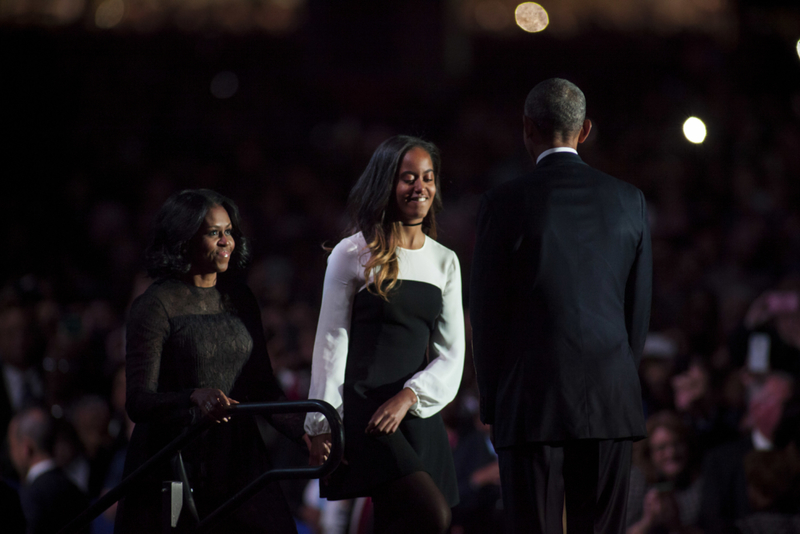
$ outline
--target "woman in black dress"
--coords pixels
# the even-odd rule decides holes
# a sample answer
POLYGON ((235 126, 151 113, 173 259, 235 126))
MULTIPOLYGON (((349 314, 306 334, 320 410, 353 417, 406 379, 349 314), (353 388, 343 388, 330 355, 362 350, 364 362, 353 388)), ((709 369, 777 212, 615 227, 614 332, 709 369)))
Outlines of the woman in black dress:
MULTIPOLYGON (((459 501, 450 445, 439 411, 456 396, 462 374, 465 345, 459 261, 453 252, 433 240, 436 235, 435 211, 440 208, 438 151, 434 145, 414 137, 396 136, 379 145, 349 198, 354 233, 337 244, 329 256, 313 358, 310 398, 324 399, 341 412, 345 429, 345 461, 320 488, 322 496, 335 500, 370 495, 374 506, 375 532, 444 532, 450 524, 450 508, 459 501)), ((307 414, 305 428, 312 438, 311 463, 321 463, 330 451, 330 436, 326 421, 317 414, 307 414)))
MULTIPOLYGON (((155 281, 132 305, 127 325, 127 410, 135 425, 126 460, 125 476, 134 470, 200 417, 209 417, 219 422, 181 452, 201 519, 270 466, 258 426, 264 422, 250 417, 226 418, 224 407, 240 402, 278 401, 286 399, 271 369, 256 298, 245 285, 220 274, 243 267, 248 258, 248 246, 242 233, 237 206, 230 200, 210 190, 187 190, 169 197, 157 216, 153 238, 146 255, 148 273, 155 281)), ((161 481, 179 480, 167 462, 119 503, 115 533, 161 533, 161 481)), ((245 503, 214 532, 297 532, 281 489, 275 482, 245 503)), ((302 417, 298 415, 274 416, 269 421, 293 440, 303 442, 302 417)))

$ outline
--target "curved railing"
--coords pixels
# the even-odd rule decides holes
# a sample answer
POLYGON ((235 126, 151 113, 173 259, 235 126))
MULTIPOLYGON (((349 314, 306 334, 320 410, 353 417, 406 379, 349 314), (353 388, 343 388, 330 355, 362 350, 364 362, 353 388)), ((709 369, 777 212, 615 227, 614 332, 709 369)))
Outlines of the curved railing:
MULTIPOLYGON (((289 413, 321 412, 326 418, 331 428, 332 446, 328 459, 321 466, 309 466, 273 469, 263 473, 205 518, 200 518, 194 529, 195 532, 203 532, 217 524, 231 512, 274 480, 305 478, 309 479, 325 477, 334 471, 341 461, 344 448, 344 431, 339 414, 331 405, 324 401, 313 399, 302 401, 291 401, 260 403, 242 403, 226 408, 232 417, 289 413)), ((196 438, 214 422, 206 418, 191 426, 88 508, 61 530, 58 534, 75 534, 130 491, 134 484, 158 465, 177 455, 184 447, 196 438)))

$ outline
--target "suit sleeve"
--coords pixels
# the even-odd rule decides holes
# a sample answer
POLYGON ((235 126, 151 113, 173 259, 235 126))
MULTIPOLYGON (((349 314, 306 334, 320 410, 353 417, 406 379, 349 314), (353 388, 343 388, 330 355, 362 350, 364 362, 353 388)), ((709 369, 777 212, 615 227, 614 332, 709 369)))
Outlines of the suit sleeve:
POLYGON ((470 315, 472 328, 473 358, 480 395, 480 418, 486 424, 494 424, 496 396, 499 376, 503 359, 504 343, 507 338, 509 299, 511 280, 509 273, 509 253, 502 240, 497 213, 493 209, 490 198, 484 195, 479 211, 470 285, 470 315))
MULTIPOLYGON (((343 418, 343 387, 345 375, 352 309, 359 279, 359 251, 357 245, 348 240, 343 240, 334 249, 329 257, 323 287, 323 294, 313 352, 311 380, 309 392, 309 399, 320 399, 330 403, 343 418)), ((311 436, 330 432, 329 424, 321 413, 308 412, 305 422, 305 430, 311 436)))
POLYGON ((641 233, 634 261, 627 280, 625 302, 625 316, 629 342, 631 348, 636 359, 637 369, 640 363, 648 330, 651 308, 652 282, 652 259, 651 240, 648 221, 646 202, 640 190, 639 196, 641 219, 641 233))

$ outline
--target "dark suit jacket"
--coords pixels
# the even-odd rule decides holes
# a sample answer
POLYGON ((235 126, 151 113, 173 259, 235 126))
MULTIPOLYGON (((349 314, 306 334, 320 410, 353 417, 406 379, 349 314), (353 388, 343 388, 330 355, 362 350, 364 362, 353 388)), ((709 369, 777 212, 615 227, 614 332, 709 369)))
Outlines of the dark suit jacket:
POLYGON ((3 532, 7 534, 24 534, 26 529, 26 524, 22 509, 18 492, 4 481, 0 478, 0 524, 3 528, 3 532))
MULTIPOLYGON (((88 507, 90 503, 88 497, 74 484, 67 477, 58 467, 42 474, 34 480, 32 484, 22 487, 20 494, 21 503, 27 523, 27 533, 32 534, 52 534, 57 532, 88 507)), ((84 531, 89 532, 88 526, 84 531)))
POLYGON ((556 153, 544 157, 532 173, 486 192, 480 208, 473 263, 470 302, 474 358, 481 399, 481 419, 494 426, 496 447, 505 447, 525 442, 554 442, 573 439, 642 438, 645 434, 638 368, 648 327, 651 301, 652 261, 645 198, 637 188, 589 167, 574 153, 556 153))
POLYGON ((0 361, 0 476, 13 480, 17 480, 17 474, 11 462, 8 448, 7 431, 10 422, 14 414, 14 412, 9 394, 7 390, 3 369, 4 364, 0 361))

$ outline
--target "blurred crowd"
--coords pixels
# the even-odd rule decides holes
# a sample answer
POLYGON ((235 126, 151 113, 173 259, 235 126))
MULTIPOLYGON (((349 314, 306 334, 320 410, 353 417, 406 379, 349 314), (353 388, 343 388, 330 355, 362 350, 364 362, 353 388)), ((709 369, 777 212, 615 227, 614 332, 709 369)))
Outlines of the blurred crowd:
MULTIPOLYGON (((521 140, 522 103, 529 87, 552 74, 572 79, 584 89, 595 131, 579 152, 589 164, 642 188, 648 201, 654 252, 654 290, 651 326, 640 371, 649 437, 636 445, 628 513, 629 532, 800 532, 800 386, 800 93, 796 85, 766 78, 765 57, 779 52, 774 38, 745 34, 736 46, 689 35, 661 39, 637 35, 635 42, 597 30, 575 43, 549 42, 550 49, 574 59, 568 70, 546 53, 539 65, 525 63, 525 73, 505 71, 522 67, 496 47, 493 61, 475 53, 472 77, 447 79, 431 71, 440 88, 426 92, 381 69, 372 85, 346 68, 343 77, 313 77, 280 64, 288 78, 268 85, 271 73, 248 71, 262 97, 242 89, 241 102, 219 105, 205 116, 196 101, 172 102, 169 91, 156 101, 131 97, 126 101, 100 82, 67 121, 78 158, 65 163, 64 174, 43 183, 46 221, 11 221, 25 259, 8 268, 0 283, 0 462, 5 485, 22 489, 36 450, 61 468, 67 480, 92 500, 118 483, 131 423, 124 411, 125 314, 130 302, 148 286, 140 265, 153 215, 170 193, 186 187, 214 188, 238 202, 255 255, 246 279, 259 300, 273 366, 290 400, 307 395, 312 351, 326 259, 325 245, 333 245, 346 229, 345 197, 376 145, 394 133, 423 134, 442 148, 444 211, 439 215, 440 241, 457 252, 461 262, 466 307, 475 215, 481 191, 530 169, 521 140), (710 137, 701 147, 688 144, 678 130, 687 113, 697 111, 709 125, 710 137), (610 77, 598 57, 626 57, 610 77), (45 414, 52 418, 45 434, 34 422, 45 414)), ((452 533, 502 533, 502 510, 497 463, 485 428, 477 418, 477 392, 469 354, 460 394, 445 412, 459 477, 462 504, 454 511, 452 533)), ((302 531, 318 533, 357 532, 369 515, 369 502, 321 502, 313 484, 297 481, 284 485, 302 531)), ((114 78, 103 78, 107 64, 89 61, 76 68, 84 79, 124 85, 134 76, 151 89, 166 80, 171 63, 158 57, 158 44, 143 52, 156 66, 149 67, 122 42, 114 78)), ((203 38, 171 55, 210 65, 218 63, 220 40, 203 38)), ((302 465, 306 461, 276 434, 271 445, 277 465, 302 465)), ((28 184, 20 209, 32 217, 37 185, 28 184)), ((111 532, 113 508, 93 523, 92 532, 111 532)), ((188 67, 177 67, 177 77, 189 84, 188 67)))

